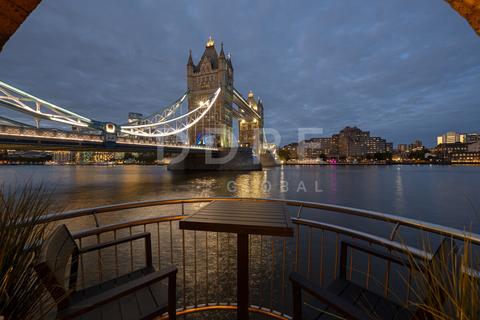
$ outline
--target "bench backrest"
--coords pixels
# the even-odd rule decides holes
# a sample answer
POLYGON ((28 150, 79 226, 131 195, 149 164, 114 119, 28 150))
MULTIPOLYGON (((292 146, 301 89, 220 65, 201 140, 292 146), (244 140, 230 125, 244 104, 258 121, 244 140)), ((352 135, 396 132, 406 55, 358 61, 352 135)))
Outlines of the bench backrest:
MULTIPOLYGON (((426 273, 422 280, 428 281, 429 289, 425 292, 425 296, 422 302, 428 305, 443 304, 445 301, 446 291, 455 290, 452 287, 455 275, 453 273, 456 269, 454 265, 456 261, 457 248, 453 240, 449 238, 444 238, 429 262, 425 264, 426 269, 426 273)), ((431 319, 430 315, 420 308, 417 311, 412 319, 431 319)))
POLYGON ((76 284, 78 268, 78 248, 68 229, 65 225, 59 225, 42 244, 37 264, 35 268, 40 279, 57 303, 60 304, 65 301, 74 289, 76 284), (66 269, 70 264, 70 270, 66 269))

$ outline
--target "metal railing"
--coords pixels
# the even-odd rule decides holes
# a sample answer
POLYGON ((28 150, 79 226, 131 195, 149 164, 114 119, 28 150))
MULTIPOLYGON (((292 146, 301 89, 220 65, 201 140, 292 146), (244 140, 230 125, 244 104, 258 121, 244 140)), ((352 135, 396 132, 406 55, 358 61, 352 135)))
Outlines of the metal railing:
MULTIPOLYGON (((480 235, 417 220, 371 211, 333 205, 299 201, 273 199, 225 198, 199 198, 141 201, 83 209, 45 216, 41 223, 67 223, 80 247, 140 232, 150 232, 152 236, 152 247, 154 263, 157 268, 172 264, 178 266, 178 314, 235 309, 236 250, 234 234, 180 230, 177 222, 213 200, 236 201, 282 202, 289 210, 295 233, 292 239, 250 235, 249 244, 250 311, 281 319, 289 319, 291 312, 291 293, 288 276, 293 270, 301 273, 313 281, 325 286, 337 276, 340 263, 348 265, 348 276, 350 280, 360 282, 367 288, 408 303, 412 300, 411 285, 415 270, 406 270, 407 274, 403 274, 388 262, 383 264, 370 255, 360 256, 352 253, 347 261, 340 262, 341 244, 344 239, 354 239, 390 252, 405 253, 416 259, 429 259, 431 251, 423 245, 418 246, 418 239, 427 239, 434 249, 436 241, 445 236, 460 242, 467 241, 477 248, 480 244, 480 235), (74 231, 81 224, 81 230, 74 231), (136 218, 127 220, 131 215, 136 218)), ((112 278, 140 267, 143 260, 141 242, 101 250, 95 254, 85 256, 80 260, 79 283, 83 287, 112 278)))

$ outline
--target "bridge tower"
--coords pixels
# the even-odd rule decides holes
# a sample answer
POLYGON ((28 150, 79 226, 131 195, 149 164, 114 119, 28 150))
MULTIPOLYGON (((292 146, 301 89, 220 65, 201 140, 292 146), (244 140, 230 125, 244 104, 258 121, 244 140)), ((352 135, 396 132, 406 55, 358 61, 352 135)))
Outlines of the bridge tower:
POLYGON ((204 52, 197 65, 195 64, 190 51, 187 67, 187 87, 189 92, 188 101, 188 107, 189 111, 193 110, 206 100, 220 87, 222 90, 213 107, 205 117, 193 127, 189 129, 188 135, 190 144, 203 144, 221 147, 231 147, 233 136, 232 122, 233 82, 233 67, 230 57, 225 55, 222 42, 220 53, 217 53, 214 40, 210 37, 206 44, 204 52))
POLYGON ((263 128, 264 126, 263 121, 264 117, 263 104, 260 99, 256 100, 253 93, 250 89, 250 91, 247 98, 247 102, 250 108, 254 110, 260 117, 259 119, 255 118, 245 118, 239 120, 239 142, 240 146, 245 147, 249 147, 253 149, 257 155, 261 153, 263 141, 263 128))

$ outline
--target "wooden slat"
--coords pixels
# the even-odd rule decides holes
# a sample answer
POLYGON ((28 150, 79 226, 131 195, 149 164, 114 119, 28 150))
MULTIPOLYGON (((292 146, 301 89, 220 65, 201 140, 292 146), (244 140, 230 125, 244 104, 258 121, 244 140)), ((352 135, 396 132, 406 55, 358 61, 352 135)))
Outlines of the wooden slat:
POLYGON ((102 314, 102 320, 122 319, 121 312, 120 302, 119 301, 115 301, 106 305, 101 308, 102 314))
POLYGON ((220 208, 223 207, 230 208, 232 204, 238 204, 239 206, 233 208, 249 208, 247 207, 254 208, 281 208, 281 205, 273 203, 262 203, 258 202, 242 201, 233 202, 217 200, 215 201, 214 201, 208 205, 207 205, 202 208, 216 207, 220 208))
POLYGON ((276 220, 260 219, 256 219, 244 218, 236 216, 229 218, 222 216, 212 216, 206 215, 204 216, 200 216, 196 217, 193 221, 205 222, 214 223, 226 223, 246 225, 258 225, 256 224, 262 225, 283 228, 285 227, 285 224, 280 221, 276 220))
POLYGON ((157 309, 157 306, 155 301, 149 288, 150 287, 146 287, 136 292, 136 297, 139 305, 140 311, 143 316, 149 315, 157 309))
POLYGON ((136 320, 141 318, 141 314, 140 310, 139 305, 136 298, 135 293, 131 294, 121 298, 120 299, 119 301, 121 310, 122 320, 136 320))
POLYGON ((395 317, 400 308, 399 307, 399 306, 392 302, 384 298, 380 298, 376 305, 375 304, 374 312, 375 316, 381 319, 385 319, 386 320, 391 319, 395 319, 395 317))
POLYGON ((330 308, 326 308, 325 310, 326 312, 324 313, 322 313, 315 319, 320 320, 337 320, 342 319, 342 316, 338 315, 336 315, 335 311, 331 311, 330 308), (327 311, 329 313, 326 313, 327 311), (332 315, 333 314, 335 315, 332 315))
MULTIPOLYGON (((283 208, 275 207, 271 208, 267 207, 252 207, 230 208, 227 206, 213 206, 211 207, 206 207, 201 211, 222 211, 227 210, 230 212, 246 212, 244 213, 261 212, 267 214, 269 213, 274 214, 282 213, 283 212, 283 208)), ((233 201, 231 204, 239 205, 243 204, 241 202, 239 203, 233 203, 233 201)))
POLYGON ((362 288, 359 287, 350 282, 348 286, 342 292, 339 296, 347 301, 349 301, 352 305, 356 305, 356 303, 362 292, 362 288))
POLYGON ((93 310, 78 318, 80 320, 102 320, 102 310, 98 309, 94 310, 93 310))
POLYGON ((281 228, 286 226, 285 225, 277 220, 274 221, 266 219, 258 219, 254 220, 252 219, 239 217, 237 216, 233 216, 229 218, 224 216, 217 216, 204 215, 195 217, 192 221, 204 222, 213 223, 217 223, 226 224, 224 223, 247 225, 253 225, 251 226, 257 225, 277 227, 281 228))
POLYGON ((349 282, 343 279, 336 279, 328 286, 328 290, 336 295, 340 295, 349 285, 349 282))
POLYGON ((168 304, 168 286, 163 282, 158 282, 156 283, 151 285, 149 288, 156 303, 159 308, 166 308, 168 304))
POLYGON ((358 307, 363 310, 367 311, 368 310, 374 310, 377 304, 381 297, 378 295, 368 290, 364 289, 363 288, 362 292, 357 300, 356 305, 358 307))
POLYGON ((255 222, 255 221, 275 224, 280 224, 285 227, 285 221, 276 217, 261 216, 261 215, 254 216, 240 215, 236 214, 226 218, 225 214, 217 213, 205 213, 197 216, 191 220, 202 219, 208 219, 214 221, 217 219, 231 220, 240 221, 246 221, 255 222))
MULTIPOLYGON (((380 319, 384 320, 391 319, 396 319, 398 313, 404 309, 402 307, 382 296, 368 290, 350 281, 343 279, 336 279, 328 286, 328 290, 359 309, 370 315, 372 319, 380 319)), ((411 312, 405 311, 405 316, 411 315, 411 312)), ((320 319, 324 319, 323 315, 320 319)), ((404 317, 402 314, 402 320, 404 317)))
POLYGON ((259 216, 257 215, 268 217, 277 218, 283 220, 284 220, 284 216, 283 211, 273 211, 275 212, 260 210, 255 210, 251 209, 251 210, 246 209, 245 211, 234 210, 230 210, 227 208, 216 208, 213 210, 208 209, 199 211, 203 214, 227 214, 231 216, 233 215, 252 216, 259 216))
POLYGON ((240 209, 224 207, 216 207, 212 208, 206 208, 205 210, 201 210, 205 213, 210 212, 219 212, 224 213, 226 212, 230 214, 234 213, 239 214, 254 215, 260 213, 263 215, 276 216, 280 217, 280 215, 283 215, 283 210, 272 210, 268 209, 250 208, 242 208, 240 209))
POLYGON ((231 216, 256 217, 266 217, 276 219, 283 221, 285 220, 282 214, 280 213, 260 211, 242 211, 223 209, 216 209, 214 210, 205 210, 201 213, 204 214, 214 215, 217 214, 224 215, 227 213, 231 216))

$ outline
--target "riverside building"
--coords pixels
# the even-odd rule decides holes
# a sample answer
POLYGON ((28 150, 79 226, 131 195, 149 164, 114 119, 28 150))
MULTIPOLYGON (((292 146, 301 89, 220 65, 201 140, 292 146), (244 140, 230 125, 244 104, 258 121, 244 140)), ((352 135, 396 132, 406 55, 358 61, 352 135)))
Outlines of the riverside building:
POLYGON ((338 133, 328 137, 323 137, 313 138, 284 146, 282 149, 289 154, 291 158, 305 159, 305 160, 322 158, 331 159, 341 159, 348 160, 365 158, 380 154, 385 154, 393 150, 393 144, 380 137, 370 136, 370 131, 363 131, 356 127, 349 127, 347 126, 338 133))

